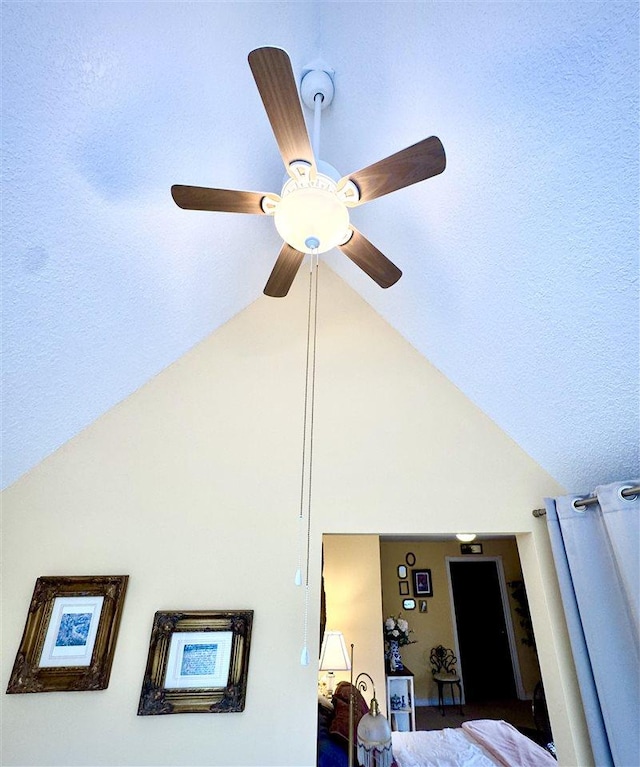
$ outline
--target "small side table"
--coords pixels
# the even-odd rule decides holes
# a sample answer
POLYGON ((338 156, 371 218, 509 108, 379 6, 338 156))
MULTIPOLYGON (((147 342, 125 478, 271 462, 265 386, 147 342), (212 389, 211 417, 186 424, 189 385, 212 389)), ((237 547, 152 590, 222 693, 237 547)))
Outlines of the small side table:
POLYGON ((397 731, 416 731, 415 714, 414 675, 407 667, 400 671, 391 671, 387 669, 386 676, 387 700, 387 708, 391 729, 397 731))

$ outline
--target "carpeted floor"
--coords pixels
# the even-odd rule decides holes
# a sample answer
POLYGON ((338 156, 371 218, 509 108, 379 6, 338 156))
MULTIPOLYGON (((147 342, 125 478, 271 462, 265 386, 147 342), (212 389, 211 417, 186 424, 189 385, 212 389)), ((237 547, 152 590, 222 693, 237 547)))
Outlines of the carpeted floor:
POLYGON ((465 704, 462 708, 463 712, 462 716, 458 706, 445 706, 445 716, 442 716, 440 708, 420 706, 416 708, 416 730, 434 730, 449 727, 460 727, 462 722, 477 719, 495 719, 507 721, 518 729, 535 729, 531 701, 516 700, 491 701, 465 704))

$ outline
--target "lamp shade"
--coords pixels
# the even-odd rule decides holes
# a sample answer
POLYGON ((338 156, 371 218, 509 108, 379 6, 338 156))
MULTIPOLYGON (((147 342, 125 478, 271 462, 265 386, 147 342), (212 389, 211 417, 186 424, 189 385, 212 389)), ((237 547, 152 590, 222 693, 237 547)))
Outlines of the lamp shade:
POLYGON ((325 671, 350 670, 351 666, 349 657, 342 632, 338 631, 326 631, 322 642, 319 665, 319 669, 325 671))
POLYGON ((372 701, 370 712, 361 718, 357 730, 357 752, 359 764, 363 767, 390 767, 393 763, 392 742, 391 729, 388 721, 380 712, 375 697, 372 701))

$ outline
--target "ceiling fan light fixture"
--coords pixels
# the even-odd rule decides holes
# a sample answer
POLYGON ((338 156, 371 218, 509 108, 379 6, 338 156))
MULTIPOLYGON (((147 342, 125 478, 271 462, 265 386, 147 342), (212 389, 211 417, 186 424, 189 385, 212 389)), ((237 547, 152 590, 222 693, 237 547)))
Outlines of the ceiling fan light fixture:
POLYGON ((313 250, 319 254, 324 253, 345 242, 350 236, 348 208, 336 194, 337 184, 332 178, 320 172, 313 173, 303 173, 289 179, 283 187, 280 200, 275 207, 274 222, 277 230, 284 241, 300 252, 307 253, 313 250), (311 240, 318 243, 317 249, 309 245, 311 240))

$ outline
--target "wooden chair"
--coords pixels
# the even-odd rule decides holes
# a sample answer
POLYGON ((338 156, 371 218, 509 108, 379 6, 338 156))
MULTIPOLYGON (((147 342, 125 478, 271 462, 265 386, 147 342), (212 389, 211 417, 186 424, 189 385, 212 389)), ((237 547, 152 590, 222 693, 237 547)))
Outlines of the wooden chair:
POLYGON ((449 684, 450 688, 453 705, 456 705, 454 687, 457 687, 458 691, 459 706, 460 714, 464 713, 462 707, 462 694, 461 681, 456 669, 457 659, 452 650, 441 645, 439 645, 431 649, 430 656, 430 661, 432 668, 432 675, 438 687, 439 706, 443 716, 445 715, 444 692, 445 685, 449 684))

